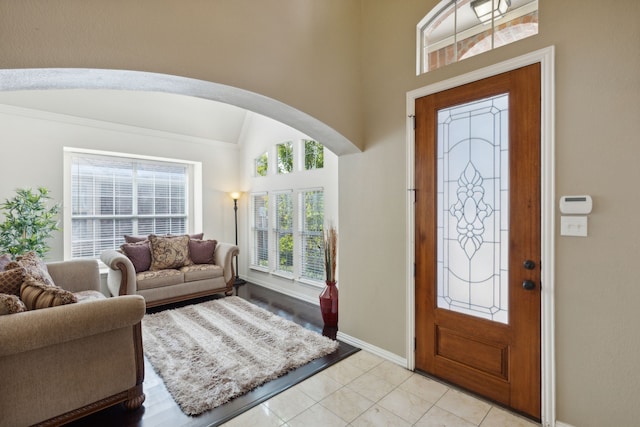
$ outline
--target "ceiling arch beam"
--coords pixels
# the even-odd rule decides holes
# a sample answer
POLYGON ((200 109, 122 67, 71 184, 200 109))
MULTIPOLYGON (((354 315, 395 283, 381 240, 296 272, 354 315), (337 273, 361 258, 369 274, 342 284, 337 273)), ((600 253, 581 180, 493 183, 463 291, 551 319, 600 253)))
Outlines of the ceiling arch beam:
POLYGON ((186 77, 156 73, 125 70, 74 68, 38 68, 34 69, 0 69, 0 91, 64 89, 104 89, 160 92, 190 96, 230 104, 272 118, 302 132, 321 143, 337 155, 359 153, 360 149, 344 136, 326 124, 299 110, 274 99, 249 91, 235 87, 186 77))

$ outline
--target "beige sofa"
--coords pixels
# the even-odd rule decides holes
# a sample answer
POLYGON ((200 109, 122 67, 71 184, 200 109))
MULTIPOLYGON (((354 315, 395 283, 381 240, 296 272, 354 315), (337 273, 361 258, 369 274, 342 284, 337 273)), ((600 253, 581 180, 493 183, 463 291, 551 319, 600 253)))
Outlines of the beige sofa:
POLYGON ((118 250, 106 250, 101 255, 101 259, 109 268, 107 278, 107 285, 112 295, 140 295, 144 297, 147 307, 151 307, 224 292, 227 296, 232 294, 235 275, 233 264, 234 257, 238 255, 239 251, 237 245, 221 242, 217 242, 213 256, 214 264, 196 264, 178 269, 155 270, 136 272, 133 264, 127 256, 118 250))
MULTIPOLYGON (((129 409, 140 408, 145 398, 142 388, 144 369, 140 322, 145 313, 145 300, 137 295, 114 298, 90 299, 71 304, 0 316, 0 367, 2 371, 0 382, 0 426, 59 425, 121 402, 129 409)), ((101 289, 98 263, 94 260, 74 260, 47 264, 48 271, 57 286, 72 292, 101 289)))

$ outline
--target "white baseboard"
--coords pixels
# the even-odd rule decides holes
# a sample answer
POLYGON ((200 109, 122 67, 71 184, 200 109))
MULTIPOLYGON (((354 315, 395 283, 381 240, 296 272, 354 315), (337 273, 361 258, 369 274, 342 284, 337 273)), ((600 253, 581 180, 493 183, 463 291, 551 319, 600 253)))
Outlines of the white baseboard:
POLYGON ((380 357, 403 367, 403 368, 407 368, 407 360, 395 354, 388 351, 365 342, 338 331, 337 335, 337 339, 346 343, 354 346, 360 348, 380 357))
POLYGON ((240 277, 249 282, 260 286, 291 297, 319 306, 319 301, 317 297, 312 298, 307 295, 300 293, 294 292, 289 289, 275 285, 258 279, 254 277, 249 278, 245 277, 240 277))
POLYGON ((569 424, 558 421, 557 422, 556 420, 555 427, 575 427, 569 424))

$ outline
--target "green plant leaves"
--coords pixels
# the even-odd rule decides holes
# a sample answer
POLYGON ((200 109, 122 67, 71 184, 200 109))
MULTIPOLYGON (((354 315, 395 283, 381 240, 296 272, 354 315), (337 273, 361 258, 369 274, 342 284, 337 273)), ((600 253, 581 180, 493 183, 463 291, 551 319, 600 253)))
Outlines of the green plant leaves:
POLYGON ((0 223, 0 251, 11 254, 13 258, 30 251, 34 251, 42 258, 50 249, 46 242, 51 236, 53 232, 59 230, 57 216, 61 205, 47 206, 50 200, 49 191, 43 186, 34 191, 29 188, 17 189, 14 197, 6 200, 0 207, 5 218, 4 222, 0 223))

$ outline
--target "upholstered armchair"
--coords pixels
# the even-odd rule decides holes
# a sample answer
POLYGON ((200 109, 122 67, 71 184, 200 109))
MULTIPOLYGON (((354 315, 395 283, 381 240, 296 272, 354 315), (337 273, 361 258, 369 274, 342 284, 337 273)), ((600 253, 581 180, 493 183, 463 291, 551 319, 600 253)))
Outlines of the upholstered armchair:
POLYGON ((93 260, 75 260, 47 264, 49 273, 57 286, 79 295, 77 303, 33 310, 0 316, 0 367, 2 371, 0 382, 0 426, 59 425, 121 402, 129 409, 140 408, 145 398, 142 388, 144 369, 141 333, 141 320, 145 313, 145 302, 141 296, 101 297, 84 299, 82 291, 101 289, 97 262, 93 260))

